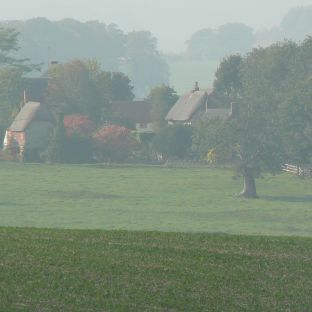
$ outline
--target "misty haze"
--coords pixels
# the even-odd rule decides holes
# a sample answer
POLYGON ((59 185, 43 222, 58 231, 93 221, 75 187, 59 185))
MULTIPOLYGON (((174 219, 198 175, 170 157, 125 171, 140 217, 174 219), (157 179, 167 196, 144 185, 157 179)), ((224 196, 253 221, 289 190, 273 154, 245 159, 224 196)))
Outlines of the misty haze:
POLYGON ((257 1, 253 0, 221 1, 107 0, 56 0, 2 1, 0 16, 0 170, 2 178, 0 204, 0 311, 307 311, 311 311, 312 251, 312 1, 297 0, 257 1))

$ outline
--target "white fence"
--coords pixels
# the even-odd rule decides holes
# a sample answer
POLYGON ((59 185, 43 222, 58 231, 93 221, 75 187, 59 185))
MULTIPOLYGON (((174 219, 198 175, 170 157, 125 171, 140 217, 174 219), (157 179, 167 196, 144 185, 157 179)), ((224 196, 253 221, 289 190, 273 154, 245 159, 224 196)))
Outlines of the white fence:
POLYGON ((308 176, 312 177, 312 167, 306 167, 304 168, 297 165, 295 165, 285 164, 282 168, 283 171, 294 174, 298 176, 308 176))

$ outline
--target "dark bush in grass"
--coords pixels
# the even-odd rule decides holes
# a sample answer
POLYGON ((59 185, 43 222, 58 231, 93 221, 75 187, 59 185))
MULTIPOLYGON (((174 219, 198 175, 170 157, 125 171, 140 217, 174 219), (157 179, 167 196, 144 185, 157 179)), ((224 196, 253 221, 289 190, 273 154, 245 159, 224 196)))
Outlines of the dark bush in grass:
POLYGON ((192 129, 190 126, 180 125, 171 125, 173 126, 168 126, 160 130, 155 136, 153 140, 153 144, 156 151, 162 153, 166 157, 175 157, 181 159, 186 158, 191 147, 192 141, 192 129))

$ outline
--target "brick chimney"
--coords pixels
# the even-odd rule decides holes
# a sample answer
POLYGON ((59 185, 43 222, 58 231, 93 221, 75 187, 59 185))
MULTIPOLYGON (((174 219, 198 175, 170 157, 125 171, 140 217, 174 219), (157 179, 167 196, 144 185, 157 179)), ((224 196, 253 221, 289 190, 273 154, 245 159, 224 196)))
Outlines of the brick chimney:
POLYGON ((51 60, 49 65, 51 66, 58 65, 58 61, 52 60, 52 62, 51 60))
POLYGON ((196 81, 194 87, 192 91, 193 93, 200 90, 199 88, 198 81, 196 81))

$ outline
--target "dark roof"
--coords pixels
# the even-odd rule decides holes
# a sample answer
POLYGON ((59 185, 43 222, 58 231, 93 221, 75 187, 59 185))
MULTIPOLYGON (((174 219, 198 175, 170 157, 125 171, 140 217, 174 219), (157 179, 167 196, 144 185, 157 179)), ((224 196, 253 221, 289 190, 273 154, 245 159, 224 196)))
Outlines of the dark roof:
POLYGON ((114 101, 110 104, 112 104, 112 108, 113 114, 114 116, 119 118, 128 120, 134 123, 147 123, 151 122, 151 116, 150 112, 151 110, 149 102, 147 101, 141 100, 143 101, 136 100, 138 101, 114 101))
POLYGON ((17 132, 21 132, 25 131, 25 130, 31 122, 36 121, 45 121, 54 122, 53 116, 51 112, 47 109, 45 105, 38 102, 27 102, 20 111, 11 125, 8 129, 8 130, 17 132))
POLYGON ((232 116, 232 111, 229 107, 229 109, 221 108, 208 108, 206 112, 203 114, 202 119, 204 119, 209 120, 218 118, 219 119, 225 120, 232 116))
POLYGON ((40 103, 44 102, 44 101, 48 86, 48 78, 46 77, 41 77, 33 78, 28 77, 23 79, 23 87, 26 93, 26 101, 40 102, 40 103))
POLYGON ((193 115, 200 107, 206 103, 208 97, 212 92, 212 88, 207 90, 192 91, 182 95, 176 103, 167 114, 166 119, 168 121, 187 121, 191 119, 193 115))

